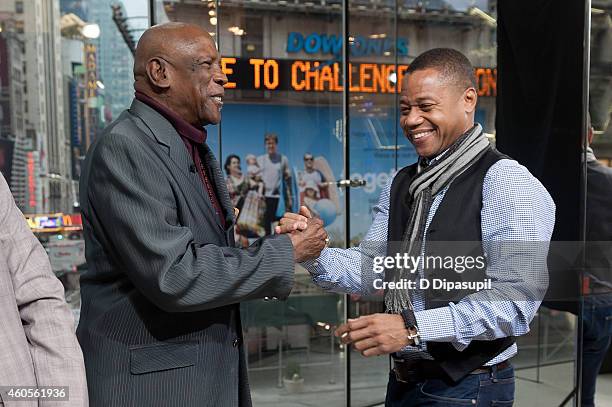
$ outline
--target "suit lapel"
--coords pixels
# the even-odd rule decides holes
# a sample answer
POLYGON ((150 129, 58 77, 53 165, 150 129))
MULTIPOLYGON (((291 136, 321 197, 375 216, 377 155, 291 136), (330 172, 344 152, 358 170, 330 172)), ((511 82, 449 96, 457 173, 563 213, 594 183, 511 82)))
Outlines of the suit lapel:
MULTIPOLYGON (((198 197, 195 201, 200 209, 214 218, 216 224, 223 230, 220 220, 216 213, 215 209, 194 165, 192 157, 190 157, 187 149, 176 129, 160 114, 152 108, 139 100, 134 99, 130 108, 130 112, 140 118, 151 134, 159 144, 163 145, 168 148, 169 157, 176 165, 198 197)), ((219 197, 220 201, 228 195, 227 191, 225 188, 223 198, 219 197)), ((219 195, 223 195, 218 185, 216 185, 219 195)), ((203 160, 207 166, 209 162, 203 160)), ((210 149, 205 145, 208 150, 210 153, 210 149)), ((217 183, 217 179, 213 182, 217 183)))

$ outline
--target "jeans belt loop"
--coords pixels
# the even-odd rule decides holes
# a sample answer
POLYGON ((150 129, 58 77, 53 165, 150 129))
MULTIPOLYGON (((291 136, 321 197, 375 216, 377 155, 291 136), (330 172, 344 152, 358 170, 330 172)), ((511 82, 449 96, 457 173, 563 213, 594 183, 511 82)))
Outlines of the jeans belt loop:
POLYGON ((498 366, 496 365, 492 365, 491 368, 490 376, 491 380, 493 383, 497 383, 498 382, 497 378, 498 366))

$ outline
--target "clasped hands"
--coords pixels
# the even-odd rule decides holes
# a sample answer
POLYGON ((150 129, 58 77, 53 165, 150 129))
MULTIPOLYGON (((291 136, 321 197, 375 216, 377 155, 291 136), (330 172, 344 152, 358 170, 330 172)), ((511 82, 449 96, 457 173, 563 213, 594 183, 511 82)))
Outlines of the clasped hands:
POLYGON ((321 219, 313 217, 309 210, 305 206, 301 206, 298 214, 287 212, 279 222, 279 225, 275 227, 275 234, 288 234, 294 248, 295 262, 301 262, 319 257, 320 254, 327 244, 328 240, 328 236, 325 230, 321 219))

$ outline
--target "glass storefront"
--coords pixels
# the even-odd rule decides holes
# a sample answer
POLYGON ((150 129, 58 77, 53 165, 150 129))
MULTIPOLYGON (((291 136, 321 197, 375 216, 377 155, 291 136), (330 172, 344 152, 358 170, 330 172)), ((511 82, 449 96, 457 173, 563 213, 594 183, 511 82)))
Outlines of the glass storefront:
MULTIPOLYGON (((143 30, 150 25, 171 21, 198 24, 212 35, 223 58, 222 67, 227 76, 222 123, 208 128, 208 140, 223 168, 233 204, 241 210, 235 234, 237 244, 245 247, 273 230, 277 215, 304 205, 323 219, 333 247, 353 247, 365 237, 381 190, 396 172, 418 158, 399 126, 399 82, 412 59, 429 48, 448 47, 462 51, 475 65, 479 98, 476 118, 491 141, 495 143, 497 80, 497 1, 491 0, 347 0, 129 0, 0 0, 0 93, 2 132, 0 139, 0 168, 9 181, 17 202, 49 254, 56 274, 63 280, 77 320, 79 315, 78 275, 86 269, 79 211, 78 179, 85 152, 98 133, 124 110, 133 98, 132 80, 133 48, 143 30), (99 31, 87 36, 82 30, 90 23, 97 23, 99 31), (280 153, 280 163, 270 159, 280 153)), ((307 270, 296 264, 296 282, 288 301, 269 299, 242 303, 241 310, 252 397, 255 406, 372 406, 384 403, 389 370, 388 357, 366 358, 352 348, 341 345, 332 331, 347 319, 384 311, 382 299, 331 293, 316 286, 307 270)), ((519 353, 512 361, 516 369, 516 406, 571 405, 576 381, 579 320, 572 312, 542 306, 531 324, 531 331, 518 339, 519 353)), ((593 57, 592 113, 596 136, 593 146, 602 164, 612 166, 612 135, 609 128, 610 98, 609 52, 605 51, 610 35, 610 7, 593 12, 593 57)), ((612 396, 604 387, 601 398, 612 396)))

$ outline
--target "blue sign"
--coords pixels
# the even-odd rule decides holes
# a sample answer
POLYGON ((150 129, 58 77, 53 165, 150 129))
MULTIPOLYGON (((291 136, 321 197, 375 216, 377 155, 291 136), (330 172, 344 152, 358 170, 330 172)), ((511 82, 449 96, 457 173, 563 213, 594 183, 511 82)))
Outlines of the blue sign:
MULTIPOLYGON (((341 53, 343 39, 339 36, 326 34, 312 33, 306 36, 297 32, 289 32, 287 42, 287 53, 294 53, 302 51, 308 54, 331 54, 337 56, 341 53)), ((371 38, 358 35, 354 37, 354 41, 350 45, 350 50, 351 56, 357 57, 362 56, 377 55, 381 56, 388 52, 392 54, 395 50, 399 56, 408 56, 408 39, 400 37, 396 40, 388 37, 382 38, 371 38)))

